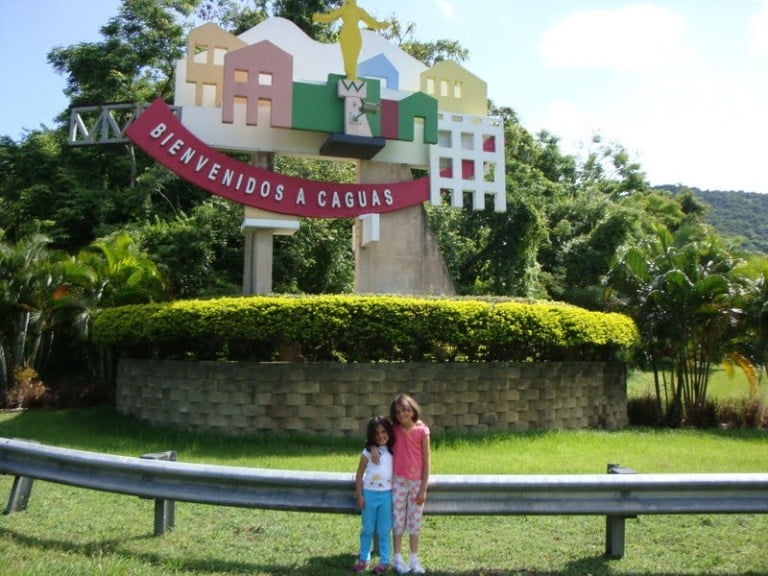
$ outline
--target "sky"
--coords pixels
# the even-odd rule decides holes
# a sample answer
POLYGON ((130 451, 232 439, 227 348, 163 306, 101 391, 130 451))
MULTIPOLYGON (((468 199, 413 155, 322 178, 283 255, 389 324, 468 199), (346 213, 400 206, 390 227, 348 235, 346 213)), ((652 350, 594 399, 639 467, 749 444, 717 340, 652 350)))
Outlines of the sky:
MULTIPOLYGON (((489 98, 498 106, 512 107, 525 129, 535 134, 543 130, 559 138, 562 152, 582 156, 593 150, 592 137, 598 134, 604 143, 621 145, 642 168, 651 185, 680 184, 707 190, 739 190, 768 194, 768 0, 540 0, 358 0, 358 4, 379 20, 395 16, 403 24, 414 23, 417 41, 456 40, 470 52, 464 67, 487 82, 489 98)), ((120 0, 0 0, 0 135, 19 140, 26 130, 55 125, 54 118, 68 107, 64 81, 47 62, 46 54, 54 47, 101 40, 99 29, 117 14, 120 0)))

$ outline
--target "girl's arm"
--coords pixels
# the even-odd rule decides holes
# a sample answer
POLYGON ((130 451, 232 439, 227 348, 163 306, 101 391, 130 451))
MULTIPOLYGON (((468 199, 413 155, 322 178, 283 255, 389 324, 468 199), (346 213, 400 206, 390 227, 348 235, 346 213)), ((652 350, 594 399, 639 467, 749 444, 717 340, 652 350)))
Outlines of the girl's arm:
POLYGON ((374 464, 379 465, 381 456, 378 447, 374 445, 374 446, 367 447, 371 455, 371 460, 374 464))
POLYGON ((424 504, 426 501, 426 496, 430 473, 431 459, 430 436, 426 434, 422 441, 422 471, 421 486, 415 500, 416 504, 424 504))
POLYGON ((355 477, 355 495, 358 508, 364 508, 363 487, 363 479, 365 470, 367 466, 368 460, 366 456, 361 454, 360 460, 358 466, 355 477))

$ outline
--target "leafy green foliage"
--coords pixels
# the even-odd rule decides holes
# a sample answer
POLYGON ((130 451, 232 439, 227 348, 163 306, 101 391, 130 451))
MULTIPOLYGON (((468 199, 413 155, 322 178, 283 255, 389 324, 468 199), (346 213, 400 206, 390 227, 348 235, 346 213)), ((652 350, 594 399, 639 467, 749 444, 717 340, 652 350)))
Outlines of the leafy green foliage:
POLYGON ((411 22, 404 26, 393 14, 389 22, 389 27, 381 32, 383 36, 409 54, 429 67, 443 60, 450 60, 460 63, 466 61, 469 55, 469 51, 454 40, 441 39, 429 42, 418 41, 415 37, 416 23, 411 22))
POLYGON ((152 102, 156 97, 168 98, 172 96, 175 63, 181 56, 185 44, 184 29, 175 16, 183 17, 191 14, 198 2, 194 0, 124 0, 117 15, 101 28, 104 41, 92 43, 82 43, 65 48, 54 48, 47 57, 56 71, 67 77, 66 94, 71 98, 73 105, 101 104, 111 102, 152 102))
POLYGON ((705 234, 700 228, 689 225, 680 228, 674 235, 668 229, 659 227, 655 238, 629 248, 624 252, 607 278, 610 295, 616 298, 620 309, 629 312, 636 320, 643 340, 642 350, 655 375, 659 419, 666 418, 671 425, 679 425, 686 414, 691 418, 706 407, 707 399, 707 385, 712 366, 733 350, 734 339, 740 331, 742 312, 734 307, 747 287, 743 275, 738 273, 739 262, 726 251, 716 236, 705 234))
POLYGON ((305 297, 264 296, 248 298, 180 301, 172 303, 112 308, 101 313, 94 324, 94 340, 101 345, 118 348, 129 356, 245 360, 275 360, 282 347, 298 347, 303 358, 312 361, 374 362, 379 361, 438 361, 455 360, 484 361, 607 360, 636 344, 637 333, 634 323, 625 316, 587 311, 563 304, 431 299, 384 296, 327 296, 305 297))
POLYGON ((103 239, 74 257, 49 248, 50 239, 41 235, 31 235, 14 244, 0 242, 0 398, 16 368, 31 368, 42 374, 44 369, 53 367, 53 372, 72 370, 73 358, 78 358, 82 364, 75 366, 84 373, 92 369, 103 377, 108 376, 97 365, 101 353, 91 347, 89 340, 92 314, 101 307, 160 300, 166 296, 163 280, 155 264, 141 251, 126 233, 103 239))
POLYGON ((768 255, 768 195, 759 193, 740 191, 703 190, 693 187, 666 185, 658 188, 670 192, 676 197, 690 195, 699 203, 704 220, 722 235, 737 241, 743 250, 768 255))

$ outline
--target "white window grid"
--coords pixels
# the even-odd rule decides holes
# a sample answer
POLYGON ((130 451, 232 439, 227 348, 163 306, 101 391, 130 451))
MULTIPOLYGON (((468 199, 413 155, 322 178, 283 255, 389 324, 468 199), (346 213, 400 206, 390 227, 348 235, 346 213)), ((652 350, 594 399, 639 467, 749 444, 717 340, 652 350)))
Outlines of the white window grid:
POLYGON ((450 193, 452 207, 462 208, 465 193, 473 193, 473 210, 484 210, 486 203, 486 196, 492 195, 494 204, 494 210, 498 212, 506 212, 506 200, 503 120, 496 117, 487 117, 464 114, 438 112, 438 143, 430 147, 430 198, 433 205, 438 206, 442 204, 442 194, 445 189, 450 193), (463 168, 465 161, 473 164, 472 177, 465 179, 463 175, 463 168), (489 138, 495 138, 494 151, 484 151, 484 141, 489 138), (452 172, 451 176, 440 174, 449 165, 452 172))

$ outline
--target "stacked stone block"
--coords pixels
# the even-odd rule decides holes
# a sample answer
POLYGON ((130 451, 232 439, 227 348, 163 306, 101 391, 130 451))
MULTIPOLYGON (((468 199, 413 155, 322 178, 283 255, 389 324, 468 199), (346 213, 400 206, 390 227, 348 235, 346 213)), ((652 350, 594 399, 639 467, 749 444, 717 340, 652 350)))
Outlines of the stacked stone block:
POLYGON ((116 403, 119 411, 154 424, 232 435, 267 433, 296 433, 359 436, 367 420, 374 415, 388 413, 389 404, 396 393, 405 392, 415 397, 424 408, 424 418, 435 433, 448 431, 466 433, 509 430, 516 431, 592 428, 616 429, 627 425, 625 367, 619 363, 584 362, 535 364, 523 363, 410 363, 384 364, 238 363, 121 359, 118 370, 116 403))

